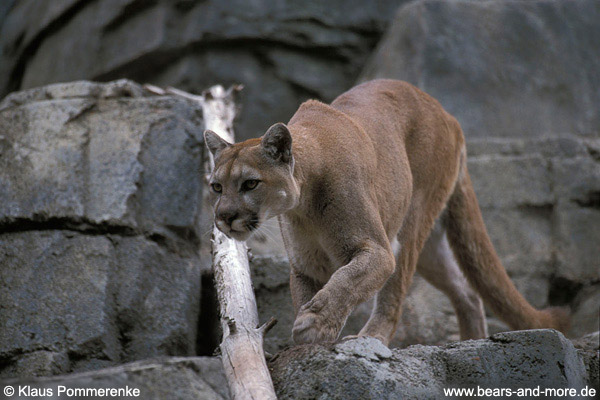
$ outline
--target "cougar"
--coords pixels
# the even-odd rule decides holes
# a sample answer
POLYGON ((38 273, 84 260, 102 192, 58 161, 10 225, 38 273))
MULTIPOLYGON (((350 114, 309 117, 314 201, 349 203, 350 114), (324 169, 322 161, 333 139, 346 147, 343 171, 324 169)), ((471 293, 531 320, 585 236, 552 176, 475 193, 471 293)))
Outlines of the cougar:
POLYGON ((212 131, 205 131, 205 142, 216 162, 209 184, 216 197, 214 208, 216 226, 229 237, 243 242, 267 219, 277 216, 290 263, 290 285, 296 317, 292 332, 295 343, 310 343, 336 340, 349 314, 359 304, 376 295, 371 316, 358 335, 376 337, 387 345, 393 336, 400 318, 402 303, 418 264, 421 274, 449 296, 457 312, 462 339, 484 337, 486 333, 483 309, 477 291, 492 312, 514 329, 547 328, 566 329, 569 320, 564 310, 557 308, 538 310, 531 306, 516 289, 497 256, 486 230, 467 168, 465 141, 460 125, 435 99, 408 83, 391 80, 375 80, 357 86, 336 98, 330 105, 312 99, 302 104, 288 124, 276 123, 262 137, 231 145, 212 131), (392 246, 399 247, 396 257, 392 246))

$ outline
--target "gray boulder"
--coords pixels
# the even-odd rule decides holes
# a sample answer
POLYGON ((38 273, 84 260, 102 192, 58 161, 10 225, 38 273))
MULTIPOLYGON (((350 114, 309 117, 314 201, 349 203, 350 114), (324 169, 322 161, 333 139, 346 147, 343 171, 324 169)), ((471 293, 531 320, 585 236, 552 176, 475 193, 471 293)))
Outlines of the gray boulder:
POLYGON ((238 139, 261 135, 273 122, 288 120, 301 101, 313 97, 330 100, 351 86, 397 8, 407 0, 390 0, 374 2, 366 0, 341 1, 255 1, 227 0, 163 2, 140 2, 133 0, 107 0, 97 1, 71 0, 44 2, 33 0, 15 1, 0 27, 0 96, 9 92, 57 82, 81 79, 106 80, 126 78, 163 85, 170 85, 193 92, 199 92, 216 83, 243 83, 247 89, 242 93, 244 106, 241 112, 238 127, 238 139))
POLYGON ((600 5, 596 0, 507 2, 501 1, 457 1, 445 2, 421 0, 411 3, 400 9, 393 23, 361 76, 361 80, 386 77, 405 80, 415 84, 435 97, 451 114, 455 115, 469 137, 524 137, 555 136, 568 134, 597 137, 600 124, 600 59, 596 56, 600 50, 600 27, 597 22, 600 17, 600 5))
POLYGON ((46 375, 92 369, 158 355, 195 355, 200 307, 202 262, 197 252, 201 237, 197 222, 201 215, 202 193, 202 115, 197 107, 184 100, 171 97, 145 97, 140 86, 128 81, 99 84, 84 81, 45 87, 12 94, 0 102, 0 297, 0 377, 46 375))
POLYGON ((295 347, 278 354, 269 364, 279 399, 434 399, 453 396, 443 392, 448 389, 457 388, 477 390, 510 389, 516 395, 518 389, 572 388, 580 393, 587 383, 587 373, 583 362, 573 345, 558 332, 551 330, 535 330, 495 334, 488 339, 462 342, 442 347, 413 346, 403 350, 395 349, 391 351, 377 340, 370 338, 361 338, 330 345, 307 345, 295 347))
MULTIPOLYGON (((183 400, 220 400, 229 398, 228 388, 220 359, 207 357, 198 357, 178 358, 174 357, 146 360, 97 371, 30 380, 10 380, 2 382, 3 388, 9 385, 14 388, 19 399, 33 399, 41 397, 56 399, 67 397, 76 399, 107 398, 98 390, 121 390, 118 396, 109 396, 119 398, 140 398, 151 400, 176 399, 183 400), (88 394, 84 392, 78 393, 77 390, 88 390, 88 394)), ((14 398, 0 393, 0 399, 9 399, 14 398)))
POLYGON ((599 394, 600 392, 600 331, 595 332, 581 337, 573 341, 574 346, 576 347, 584 362, 586 367, 588 378, 588 385, 598 390, 599 394))

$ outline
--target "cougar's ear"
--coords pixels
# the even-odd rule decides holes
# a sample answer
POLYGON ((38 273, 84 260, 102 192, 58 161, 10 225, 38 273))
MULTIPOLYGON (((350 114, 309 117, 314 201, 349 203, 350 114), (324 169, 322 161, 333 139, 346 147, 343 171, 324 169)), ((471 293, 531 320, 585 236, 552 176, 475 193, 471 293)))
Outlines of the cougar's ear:
POLYGON ((276 123, 269 128, 262 138, 261 145, 265 153, 271 158, 277 161, 280 160, 285 163, 289 163, 292 159, 292 138, 290 132, 285 124, 281 123, 276 123))
POLYGON ((206 145, 209 150, 215 158, 221 151, 227 147, 231 146, 231 144, 224 140, 219 135, 214 132, 210 130, 204 130, 204 137, 206 145))

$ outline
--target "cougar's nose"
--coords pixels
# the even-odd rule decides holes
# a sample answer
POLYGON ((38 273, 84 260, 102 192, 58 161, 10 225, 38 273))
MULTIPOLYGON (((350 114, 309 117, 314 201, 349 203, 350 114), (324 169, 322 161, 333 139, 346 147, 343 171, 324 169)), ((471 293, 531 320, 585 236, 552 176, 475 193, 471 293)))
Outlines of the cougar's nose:
POLYGON ((230 226, 237 217, 239 213, 232 211, 223 211, 218 213, 217 218, 225 223, 230 226))

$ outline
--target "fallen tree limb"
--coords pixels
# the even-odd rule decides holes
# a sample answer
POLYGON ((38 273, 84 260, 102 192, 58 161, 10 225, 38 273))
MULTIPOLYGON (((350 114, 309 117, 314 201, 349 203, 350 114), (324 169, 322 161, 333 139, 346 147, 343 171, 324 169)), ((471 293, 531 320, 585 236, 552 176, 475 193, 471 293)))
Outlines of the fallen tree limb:
POLYGON ((215 270, 215 278, 221 312, 221 323, 223 330, 223 340, 220 346, 224 368, 229 384, 231 394, 233 399, 276 399, 274 389, 264 356, 263 343, 263 336, 273 324, 272 321, 258 328, 258 315, 248 266, 247 249, 244 244, 229 239, 217 229, 213 233, 213 263, 215 270))
MULTIPOLYGON (((263 346, 263 337, 276 322, 273 318, 260 328, 255 297, 253 292, 248 259, 248 250, 245 244, 228 238, 214 226, 212 250, 214 274, 220 309, 223 340, 220 346, 223 364, 232 398, 237 400, 248 399, 276 399, 274 388, 265 360, 263 346)), ((172 88, 163 89, 146 84, 146 89, 157 94, 173 94, 201 103, 206 128, 215 132, 230 143, 234 142, 233 120, 235 116, 234 91, 240 90, 239 85, 226 90, 217 84, 199 96, 191 94, 172 88)), ((214 161, 210 154, 210 169, 214 169, 214 161)))

